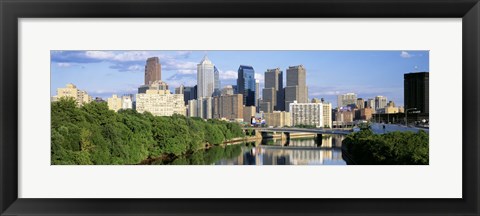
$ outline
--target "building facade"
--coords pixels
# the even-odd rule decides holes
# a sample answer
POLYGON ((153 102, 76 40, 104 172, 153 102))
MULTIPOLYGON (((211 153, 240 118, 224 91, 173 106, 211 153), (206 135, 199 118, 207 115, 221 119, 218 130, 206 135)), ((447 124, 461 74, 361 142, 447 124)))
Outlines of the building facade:
POLYGON ((376 96, 375 99, 375 110, 381 109, 386 107, 387 105, 387 97, 383 96, 376 96))
POLYGON ((252 66, 242 65, 240 65, 238 71, 237 86, 238 90, 238 94, 242 94, 243 96, 243 102, 245 106, 255 106, 255 93, 256 87, 255 76, 255 72, 252 66))
POLYGON ((111 98, 107 98, 107 102, 108 106, 109 109, 114 111, 116 112, 121 109, 122 109, 122 98, 119 97, 115 94, 113 94, 111 98))
POLYGON ((144 79, 145 77, 145 83, 143 84, 148 85, 152 83, 152 82, 161 80, 161 65, 158 57, 152 57, 147 59, 145 67, 145 74, 144 79))
POLYGON ((156 116, 171 116, 174 114, 186 115, 186 109, 183 98, 183 95, 179 94, 172 94, 167 90, 161 90, 149 89, 144 93, 136 94, 136 108, 137 112, 141 113, 145 112, 149 112, 156 116))
POLYGON ((187 105, 189 100, 192 100, 197 99, 197 87, 196 85, 192 87, 184 87, 183 91, 184 99, 185 104, 187 105))
POLYGON ((218 96, 213 98, 213 118, 219 119, 236 120, 242 119, 243 122, 243 95, 239 94, 235 94, 233 95, 226 95, 218 96))
POLYGON ((211 97, 207 97, 205 98, 199 98, 195 100, 192 100, 188 101, 188 116, 193 117, 198 117, 204 119, 212 119, 213 115, 213 98, 211 97))
POLYGON ((251 119, 255 117, 256 111, 256 107, 252 106, 246 106, 244 107, 243 108, 243 121, 248 123, 249 124, 251 123, 251 119))
POLYGON ((323 118, 323 122, 322 127, 327 128, 332 128, 332 105, 331 103, 327 103, 323 102, 322 104, 321 102, 323 109, 322 107, 323 118))
POLYGON ((233 87, 230 85, 228 85, 224 87, 221 92, 221 95, 231 95, 235 94, 234 91, 233 87))
POLYGON ((122 96, 122 109, 133 109, 133 95, 131 94, 127 94, 122 96))
POLYGON ((57 88, 57 95, 52 97, 52 101, 56 101, 60 99, 61 98, 71 98, 75 100, 77 104, 77 106, 82 106, 87 103, 89 103, 93 101, 92 97, 85 91, 81 90, 76 87, 76 85, 70 83, 68 84, 67 84, 65 88, 57 88))
POLYGON ((168 84, 160 80, 156 80, 156 81, 149 82, 151 83, 147 85, 142 85, 138 88, 138 92, 139 94, 144 93, 146 93, 147 90, 165 90, 163 91, 169 90, 169 88, 168 84))
POLYGON ((279 127, 292 126, 291 118, 291 114, 289 112, 281 111, 275 111, 268 113, 264 113, 263 118, 264 116, 265 122, 268 126, 279 127))
POLYGON ((214 68, 214 91, 213 96, 220 96, 221 92, 221 82, 219 76, 219 71, 215 65, 214 68))
POLYGON ((303 125, 311 125, 317 127, 324 127, 323 114, 323 104, 319 103, 297 103, 295 100, 294 102, 289 104, 289 110, 290 110, 292 126, 303 125))
POLYGON ((265 73, 265 84, 264 89, 267 89, 268 94, 269 92, 268 98, 264 93, 262 97, 264 102, 269 102, 273 105, 272 110, 277 110, 281 111, 286 109, 284 108, 285 104, 284 94, 283 83, 283 72, 278 68, 274 68, 276 69, 268 69, 265 73))
POLYGON ((363 98, 357 98, 356 107, 356 108, 360 109, 365 108, 365 102, 363 98))
POLYGON ((353 93, 345 93, 347 94, 338 95, 337 104, 337 108, 348 106, 356 106, 357 102, 357 94, 353 93))
POLYGON ((410 73, 404 74, 404 106, 405 110, 410 110, 414 108, 421 113, 429 113, 429 72, 420 72, 416 73, 410 73))
POLYGON ((215 85, 214 72, 214 64, 210 61, 206 55, 205 55, 201 62, 197 65, 197 98, 203 98, 212 97, 214 90, 215 85))
POLYGON ((285 106, 285 110, 289 112, 289 104, 295 101, 298 103, 308 103, 308 88, 306 84, 306 69, 302 64, 297 66, 290 66, 287 70, 287 79, 286 86, 284 90, 285 106))

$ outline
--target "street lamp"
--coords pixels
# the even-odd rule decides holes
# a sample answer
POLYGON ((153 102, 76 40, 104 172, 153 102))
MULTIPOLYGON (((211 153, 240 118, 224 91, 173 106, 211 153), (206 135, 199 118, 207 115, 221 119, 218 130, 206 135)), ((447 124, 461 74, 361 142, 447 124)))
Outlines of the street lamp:
POLYGON ((405 112, 405 126, 408 127, 408 111, 411 110, 415 110, 418 108, 408 108, 410 109, 406 109, 405 112))

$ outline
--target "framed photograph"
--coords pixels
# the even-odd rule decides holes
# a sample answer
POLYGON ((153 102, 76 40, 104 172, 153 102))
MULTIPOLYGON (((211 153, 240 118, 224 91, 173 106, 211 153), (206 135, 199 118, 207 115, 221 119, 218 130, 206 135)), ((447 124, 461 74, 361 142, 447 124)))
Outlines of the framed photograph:
POLYGON ((479 215, 478 107, 480 6, 477 0, 454 1, 442 0, 390 1, 228 1, 207 0, 193 1, 96 1, 82 0, 44 1, 4 1, 0 3, 2 34, 1 38, 0 109, 0 207, 2 215, 302 215, 479 215))

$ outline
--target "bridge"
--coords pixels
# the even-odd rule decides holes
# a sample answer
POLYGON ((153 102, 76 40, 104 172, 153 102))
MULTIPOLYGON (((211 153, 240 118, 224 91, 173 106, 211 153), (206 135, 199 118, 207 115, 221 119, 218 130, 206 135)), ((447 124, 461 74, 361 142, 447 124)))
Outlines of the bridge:
POLYGON ((280 132, 280 136, 282 140, 286 139, 287 143, 290 141, 291 133, 309 133, 314 134, 316 135, 315 139, 318 144, 321 145, 323 136, 323 134, 343 135, 347 135, 351 133, 353 131, 336 129, 313 128, 244 128, 245 130, 252 129, 255 131, 255 135, 259 137, 261 137, 257 135, 261 135, 262 140, 271 139, 280 132))
POLYGON ((323 134, 332 134, 347 135, 353 132, 349 130, 330 129, 318 128, 255 128, 253 129, 258 130, 261 132, 274 132, 293 133, 304 133, 323 134))

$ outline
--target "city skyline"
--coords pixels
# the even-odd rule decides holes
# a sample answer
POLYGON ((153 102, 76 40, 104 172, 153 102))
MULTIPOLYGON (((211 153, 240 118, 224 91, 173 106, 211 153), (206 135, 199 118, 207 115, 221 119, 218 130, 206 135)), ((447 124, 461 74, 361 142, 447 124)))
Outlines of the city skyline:
POLYGON ((313 98, 324 98, 336 107, 338 95, 353 92, 365 100, 380 95, 386 96, 400 106, 404 105, 403 91, 403 74, 422 71, 429 71, 429 51, 51 51, 51 96, 55 95, 57 88, 62 87, 67 83, 72 83, 87 91, 90 96, 106 98, 114 94, 121 95, 135 93, 140 85, 144 83, 145 61, 151 57, 158 57, 161 65, 161 76, 172 91, 181 84, 188 86, 194 86, 197 81, 197 66, 206 54, 218 70, 222 88, 228 85, 235 85, 237 80, 237 70, 240 65, 251 65, 255 71, 255 78, 260 81, 260 90, 265 87, 264 74, 268 69, 278 68, 283 71, 283 80, 287 80, 285 72, 289 66, 302 65, 306 68, 309 100, 313 98))

